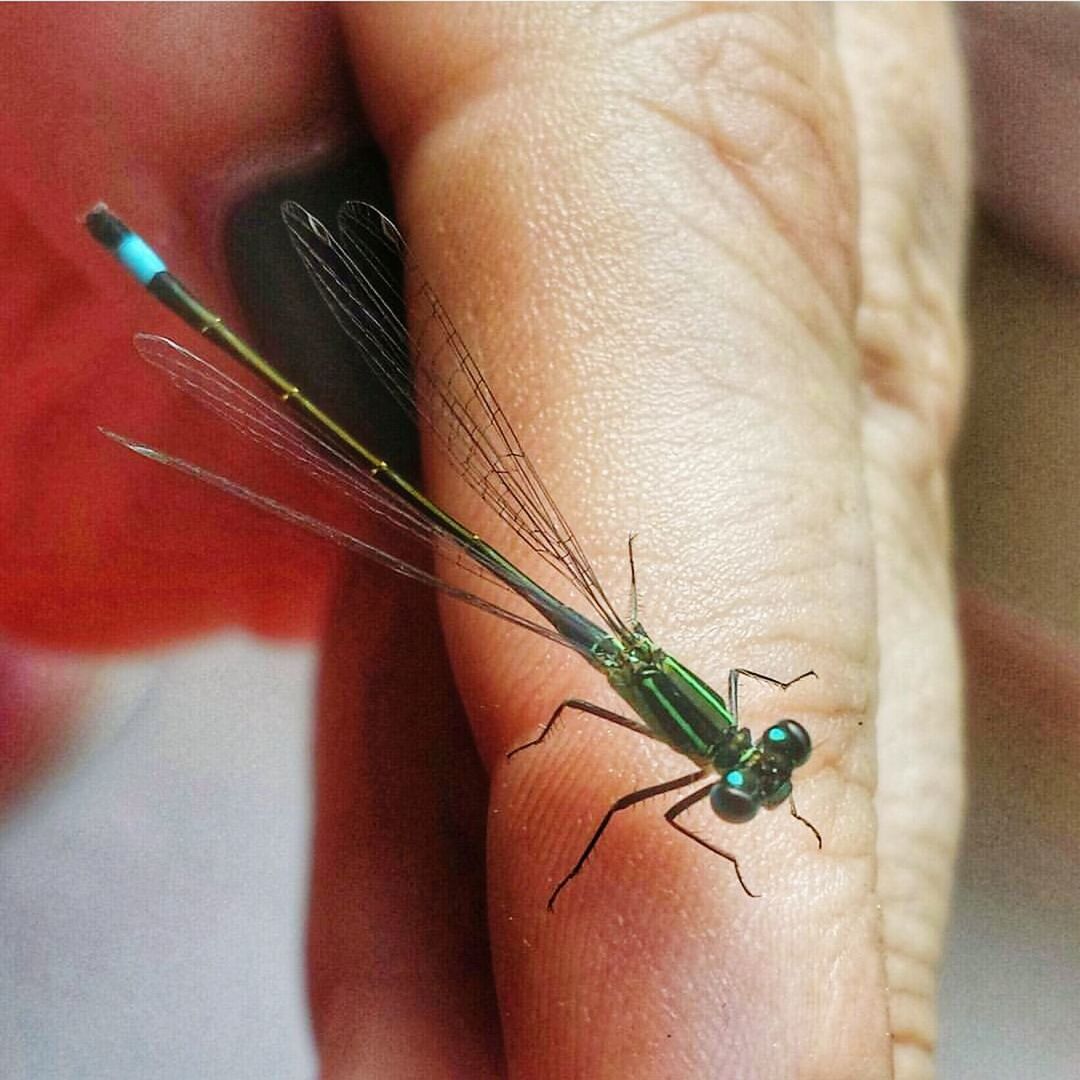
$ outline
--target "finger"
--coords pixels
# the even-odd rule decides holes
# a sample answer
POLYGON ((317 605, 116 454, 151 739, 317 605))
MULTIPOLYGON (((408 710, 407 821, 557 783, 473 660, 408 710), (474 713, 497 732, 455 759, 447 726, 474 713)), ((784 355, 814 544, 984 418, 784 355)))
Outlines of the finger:
MULTIPOLYGON (((543 903, 615 796, 684 771, 686 763, 624 735, 568 720, 558 742, 506 767, 499 755, 528 738, 562 697, 604 694, 578 662, 463 613, 449 612, 457 669, 494 782, 490 838, 493 949, 511 1067, 522 1075, 657 1075, 702 1071, 734 1056, 745 1075, 787 1074, 816 1061, 833 1076, 885 1075, 890 1064, 873 880, 872 748, 855 723, 871 701, 874 655, 872 558, 860 458, 859 372, 852 338, 856 297, 854 152, 826 21, 815 8, 764 13, 724 7, 672 14, 661 8, 502 8, 361 10, 351 22, 368 112, 398 175, 398 204, 417 252, 480 355, 557 497, 613 591, 625 580, 625 534, 638 533, 639 581, 654 637, 716 683, 734 663, 786 677, 813 666, 824 678, 790 693, 782 703, 826 738, 799 807, 828 837, 821 857, 788 819, 766 818, 735 831, 708 821, 767 899, 748 901, 725 864, 678 837, 644 807, 617 824, 553 919, 543 903)), ((744 704, 747 720, 776 715, 764 694, 744 704)), ((470 501, 441 476, 450 503, 469 521, 470 501)))
POLYGON ((323 1077, 497 1076, 501 1050, 488 955, 484 894, 483 815, 486 801, 482 770, 465 724, 444 653, 434 598, 418 585, 398 584, 383 568, 361 564, 345 580, 327 632, 315 750, 317 802, 308 953, 313 1021, 323 1077))
POLYGON ((867 385, 864 428, 869 492, 876 539, 880 662, 878 814, 879 888, 882 902, 892 1030, 899 1076, 923 1075, 930 1069, 935 1030, 935 993, 963 800, 960 666, 951 562, 947 461, 958 423, 965 374, 961 287, 968 219, 968 158, 962 86, 949 14, 937 6, 838 9, 838 35, 858 130, 862 197, 860 246, 864 285, 857 326, 867 385))

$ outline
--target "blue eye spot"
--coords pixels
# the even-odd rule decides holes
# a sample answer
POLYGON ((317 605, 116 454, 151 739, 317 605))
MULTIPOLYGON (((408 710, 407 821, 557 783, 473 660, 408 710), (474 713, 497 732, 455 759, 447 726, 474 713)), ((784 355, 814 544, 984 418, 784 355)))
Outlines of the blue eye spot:
POLYGON ((739 770, 732 770, 727 773, 724 778, 724 782, 729 786, 739 788, 745 786, 745 778, 743 773, 739 770))
POLYGON ((787 733, 781 728, 775 727, 768 730, 767 737, 771 742, 778 743, 786 741, 788 737, 787 733))

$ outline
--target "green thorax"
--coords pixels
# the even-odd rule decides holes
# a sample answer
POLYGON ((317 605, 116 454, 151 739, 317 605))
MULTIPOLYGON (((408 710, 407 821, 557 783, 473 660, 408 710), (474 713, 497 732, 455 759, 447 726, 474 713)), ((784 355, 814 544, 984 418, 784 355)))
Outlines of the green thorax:
POLYGON ((597 650, 594 661, 604 672, 613 688, 631 707, 656 737, 698 764, 710 765, 719 772, 743 760, 753 747, 750 733, 744 728, 739 728, 724 698, 690 670, 656 646, 639 626, 632 638, 622 641, 608 639, 603 650, 597 650))

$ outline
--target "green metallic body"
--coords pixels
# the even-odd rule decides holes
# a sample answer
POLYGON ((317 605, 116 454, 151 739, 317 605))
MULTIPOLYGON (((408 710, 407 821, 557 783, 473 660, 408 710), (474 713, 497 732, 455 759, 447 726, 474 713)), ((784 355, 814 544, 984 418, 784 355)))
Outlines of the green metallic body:
MULTIPOLYGON (((737 677, 746 674, 785 689, 791 684, 739 668, 729 672, 729 695, 725 698, 677 660, 660 650, 634 618, 628 625, 615 615, 602 615, 608 626, 604 628, 553 596, 472 530, 442 509, 326 413, 186 289, 158 260, 141 280, 152 294, 190 325, 260 377, 366 473, 429 523, 439 536, 447 538, 529 604, 554 629, 557 640, 573 648, 604 675, 638 720, 633 720, 576 698, 561 704, 532 746, 543 740, 564 708, 571 707, 592 713, 664 743, 696 765, 695 773, 624 797, 607 814, 581 858, 552 894, 549 905, 580 869, 614 813, 641 800, 674 791, 714 773, 720 778, 681 800, 666 816, 670 823, 698 843, 731 862, 745 891, 750 894, 734 857, 699 838, 677 823, 677 816, 707 794, 716 813, 730 821, 748 820, 759 806, 773 807, 791 796, 790 774, 810 756, 810 738, 797 722, 785 719, 770 727, 757 742, 738 721, 737 677)), ((88 214, 87 224, 94 236, 132 269, 118 250, 125 239, 139 239, 101 205, 88 214)), ((259 504, 325 534, 318 523, 264 498, 259 504)), ((180 462, 120 438, 130 449, 183 466, 180 462)), ((244 491, 212 474, 224 490, 244 491)), ((530 624, 536 632, 547 633, 538 624, 530 624)), ((205 476, 196 467, 184 470, 205 476)))

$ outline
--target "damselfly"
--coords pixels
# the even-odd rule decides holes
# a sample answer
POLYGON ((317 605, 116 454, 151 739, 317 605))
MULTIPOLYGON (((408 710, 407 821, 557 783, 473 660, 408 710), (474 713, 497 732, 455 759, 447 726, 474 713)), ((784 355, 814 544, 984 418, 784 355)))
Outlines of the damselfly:
POLYGON ((372 206, 349 202, 339 214, 339 238, 296 203, 286 203, 281 211, 292 241, 321 295, 363 359, 408 414, 429 428, 460 474, 494 512, 592 608, 592 616, 584 615, 526 574, 494 546, 425 496, 417 487, 344 428, 198 300, 169 271, 159 256, 102 204, 88 214, 86 227, 154 296, 212 342, 260 376, 288 409, 251 392, 211 365, 162 336, 138 335, 135 343, 140 354, 240 431, 286 456, 319 481, 333 485, 362 506, 442 551, 524 601, 534 614, 526 615, 462 588, 346 532, 206 469, 112 432, 105 433, 134 452, 198 478, 382 564, 570 648, 599 670, 635 715, 629 717, 577 697, 561 702, 536 737, 510 754, 542 744, 566 709, 587 713, 663 743, 690 760, 693 771, 621 797, 608 809, 576 863, 554 888, 547 905, 551 910, 562 889, 579 873, 615 814, 640 802, 687 788, 694 788, 666 811, 665 820, 681 833, 730 863, 744 891, 752 896, 734 856, 695 834, 678 819, 705 797, 718 817, 737 824, 788 800, 791 815, 822 837, 795 809, 791 773, 809 759, 812 743, 804 727, 793 719, 779 719, 757 741, 739 722, 739 677, 752 677, 782 690, 815 673, 808 671, 786 682, 740 667, 728 671, 726 698, 654 643, 638 619, 631 541, 631 614, 625 619, 609 599, 584 552, 546 488, 481 371, 390 221, 372 206), (404 266, 412 331, 398 313, 397 279, 387 268, 389 257, 404 266))

